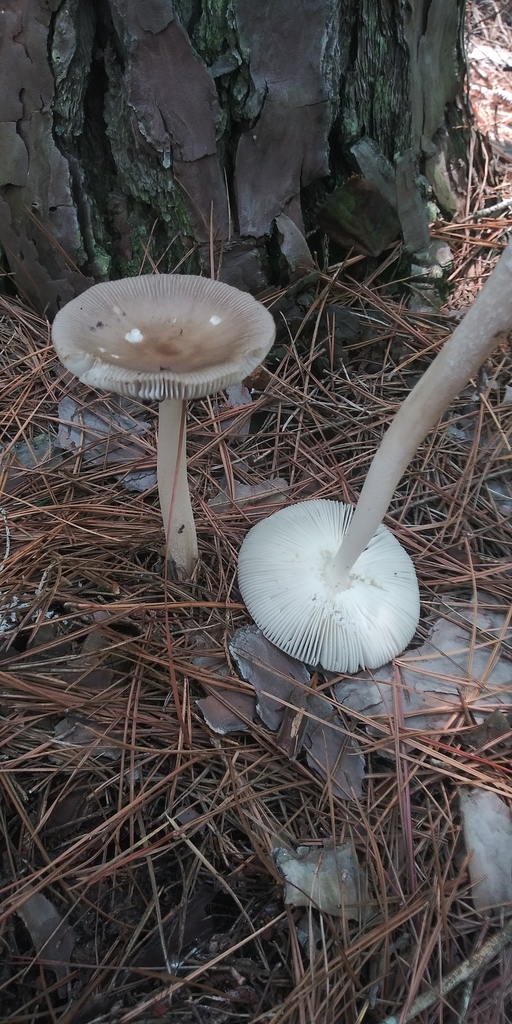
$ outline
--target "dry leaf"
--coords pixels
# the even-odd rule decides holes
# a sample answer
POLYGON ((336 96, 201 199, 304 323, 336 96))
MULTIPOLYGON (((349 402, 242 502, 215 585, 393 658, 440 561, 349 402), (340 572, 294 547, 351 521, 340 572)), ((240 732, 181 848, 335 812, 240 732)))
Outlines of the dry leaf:
MULTIPOLYGON (((226 394, 227 398, 226 402, 227 406, 235 409, 252 404, 252 397, 247 387, 242 383, 238 383, 226 388, 226 394)), ((226 419, 221 421, 221 428, 223 432, 229 432, 238 437, 247 436, 250 430, 251 416, 245 416, 226 419)))
MULTIPOLYGON (((69 964, 71 955, 75 946, 76 938, 73 928, 62 918, 48 898, 41 893, 33 892, 23 904, 16 908, 16 912, 29 932, 36 951, 36 958, 48 963, 48 968, 54 971, 57 979, 60 983, 69 972, 69 964)), ((66 994, 66 987, 62 985, 59 989, 59 995, 64 998, 66 994)))
POLYGON ((282 652, 267 640, 257 627, 244 627, 236 631, 229 645, 229 650, 241 676, 254 687, 257 693, 257 711, 263 722, 272 730, 276 730, 280 727, 285 711, 285 702, 289 701, 294 685, 294 681, 307 685, 310 681, 310 672, 302 663, 282 652))
POLYGON ((365 773, 365 760, 355 740, 347 735, 343 729, 341 719, 333 711, 332 705, 326 700, 312 694, 308 701, 308 711, 318 718, 323 718, 326 723, 319 724, 312 717, 308 720, 304 736, 304 748, 309 766, 315 770, 324 780, 329 780, 334 795, 341 799, 361 797, 365 773))
POLYGON ((497 477, 484 481, 491 500, 495 503, 497 510, 504 515, 509 515, 512 511, 512 480, 507 477, 497 477))
POLYGON ((0 458, 2 462, 2 466, 6 471, 6 476, 2 483, 2 489, 7 493, 11 493, 14 489, 30 480, 31 473, 35 470, 45 471, 58 465, 61 461, 61 456, 55 453, 55 446, 53 438, 44 433, 33 436, 29 441, 20 441, 9 447, 7 455, 4 447, 0 445, 0 458))
MULTIPOLYGON (((55 740, 62 745, 82 747, 90 747, 91 757, 100 755, 111 760, 118 760, 122 754, 119 747, 112 746, 113 733, 106 735, 104 726, 92 719, 85 720, 71 712, 55 724, 54 731, 55 740)), ((121 744, 122 740, 120 732, 116 737, 121 744)))
MULTIPOLYGON (((113 670, 102 666, 86 669, 85 667, 60 669, 59 676, 66 683, 96 692, 103 692, 116 683, 113 678, 113 670)), ((76 659, 79 663, 80 658, 76 659)))
POLYGON ((314 916, 307 912, 304 912, 299 920, 296 922, 295 927, 298 940, 310 962, 315 960, 317 956, 318 950, 322 948, 322 932, 314 916))
POLYGON ((114 672, 112 667, 106 667, 113 664, 113 659, 112 655, 105 655, 108 642, 101 629, 97 631, 90 631, 84 640, 79 653, 69 658, 66 667, 59 670, 60 678, 71 684, 97 691, 105 690, 112 684, 114 672))
POLYGON ((360 877, 359 866, 352 847, 348 843, 335 847, 312 848, 305 846, 297 848, 296 852, 283 848, 277 848, 272 851, 276 865, 285 878, 285 903, 295 906, 310 906, 335 916, 343 917, 347 920, 360 920, 360 877))
MULTIPOLYGON (((174 812, 173 817, 175 821, 182 825, 186 825, 198 820, 201 816, 200 812, 188 805, 184 805, 180 807, 178 806, 174 812)), ((207 826, 204 821, 197 829, 198 832, 202 833, 206 830, 207 826)))
POLYGON ((111 468, 113 473, 124 487, 141 492, 156 486, 156 470, 148 471, 124 472, 119 465, 147 459, 147 451, 137 443, 137 439, 150 431, 153 425, 148 421, 140 419, 140 409, 126 398, 114 395, 109 397, 108 406, 104 399, 95 403, 96 412, 80 405, 67 395, 59 404, 59 420, 58 443, 62 449, 80 451, 86 462, 111 468))
POLYGON ((460 735, 461 744, 465 749, 480 750, 489 744, 493 744, 497 749, 503 749, 504 745, 509 746, 512 742, 511 713, 507 717, 500 711, 496 709, 484 719, 482 723, 466 730, 460 735), (500 741, 497 745, 496 740, 500 741))
POLYGON ((470 855, 469 872, 472 884, 472 895, 475 907, 480 913, 491 907, 512 903, 512 813, 509 807, 497 794, 478 788, 471 789, 464 787, 460 791, 460 803, 466 849, 470 855))
POLYGON ((206 943, 214 932, 214 918, 208 907, 216 897, 212 886, 204 885, 189 899, 184 901, 184 905, 173 908, 162 920, 162 930, 165 942, 165 950, 162 949, 162 939, 159 933, 152 933, 143 939, 139 950, 132 962, 132 967, 150 970, 160 970, 177 965, 181 952, 192 944, 206 943))
POLYGON ((219 512, 228 510, 233 507, 242 508, 248 505, 257 505, 263 503, 270 505, 283 502, 289 486, 285 478, 278 477, 268 481, 264 481, 254 484, 247 484, 235 480, 235 492, 232 499, 226 492, 221 490, 212 498, 208 500, 208 505, 219 512))
POLYGON ((334 796, 343 799, 361 796, 364 773, 364 760, 355 741, 347 736, 340 719, 329 702, 310 688, 310 673, 304 665, 280 651, 266 639, 257 627, 246 627, 236 631, 230 645, 230 652, 242 677, 254 687, 257 693, 257 712, 266 726, 276 732, 279 728, 278 744, 292 760, 302 749, 311 768, 325 780, 329 780, 334 796))
MULTIPOLYGON (((208 726, 217 734, 224 735, 234 732, 241 732, 248 731, 251 722, 255 719, 256 711, 256 702, 254 697, 232 688, 210 685, 203 680, 202 684, 208 693, 207 697, 196 701, 208 726)), ((230 669, 223 651, 195 656, 193 660, 194 664, 201 668, 207 668, 212 676, 218 679, 226 679, 230 674, 230 669)), ((202 650, 208 649, 209 639, 205 636, 198 636, 195 644, 202 650)))
MULTIPOLYGON (((399 695, 405 728, 420 731, 431 730, 444 731, 457 715, 468 709, 479 723, 494 708, 501 707, 506 711, 512 703, 512 664, 504 655, 496 657, 497 640, 477 639, 472 649, 471 631, 460 622, 452 622, 443 617, 435 622, 428 640, 420 648, 401 657, 397 666, 400 681, 397 688, 394 682, 394 665, 389 664, 374 672, 372 678, 367 674, 347 680, 334 686, 335 698, 346 708, 375 718, 382 717, 388 719, 395 714, 395 698, 399 695)), ((505 617, 491 609, 477 615, 477 626, 497 638, 504 627, 505 617)))
POLYGON ((232 689, 220 689, 205 698, 200 699, 196 702, 201 711, 208 726, 217 734, 224 735, 234 732, 248 731, 255 714, 255 699, 251 695, 240 693, 232 689))
POLYGON ((45 821, 44 828, 45 834, 58 831, 60 840, 71 835, 76 835, 77 827, 77 820, 87 813, 88 788, 84 785, 62 794, 52 805, 48 816, 45 821))

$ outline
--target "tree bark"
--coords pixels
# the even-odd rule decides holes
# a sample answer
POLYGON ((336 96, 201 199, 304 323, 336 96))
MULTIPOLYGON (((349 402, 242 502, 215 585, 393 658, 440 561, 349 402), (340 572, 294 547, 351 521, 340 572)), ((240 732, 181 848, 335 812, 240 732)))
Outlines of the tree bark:
POLYGON ((314 229, 317 207, 337 183, 356 171, 394 207, 408 252, 425 254, 429 245, 423 174, 444 211, 453 212, 457 204, 457 178, 464 164, 464 132, 449 132, 463 122, 459 100, 465 72, 461 39, 463 0, 240 0, 3 0, 0 23, 0 248, 14 287, 39 309, 51 313, 93 282, 158 269, 209 269, 211 239, 221 278, 256 293, 278 275, 280 255, 288 249, 287 226, 314 229))

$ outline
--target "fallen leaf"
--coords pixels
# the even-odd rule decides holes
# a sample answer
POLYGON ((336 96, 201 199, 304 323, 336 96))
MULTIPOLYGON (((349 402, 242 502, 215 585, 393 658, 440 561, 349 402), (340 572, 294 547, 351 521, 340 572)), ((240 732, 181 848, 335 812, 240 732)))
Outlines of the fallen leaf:
POLYGON ((471 789, 464 787, 460 791, 460 804, 466 849, 470 855, 469 872, 472 885, 471 891, 475 907, 480 914, 486 912, 489 908, 512 903, 512 812, 506 803, 495 793, 478 788, 471 789))
POLYGON ((248 389, 242 381, 226 388, 227 403, 230 407, 235 408, 252 404, 252 398, 248 389))
POLYGON ((304 912, 295 925, 298 940, 310 961, 315 961, 318 951, 322 946, 322 932, 315 918, 310 913, 304 912))
POLYGON ((234 732, 241 732, 248 731, 255 715, 255 700, 251 695, 239 693, 232 689, 220 689, 205 698, 200 699, 196 702, 201 711, 208 726, 217 734, 224 735, 234 732))
POLYGON ((323 698, 312 695, 308 701, 307 711, 324 720, 321 724, 310 718, 305 729, 304 748, 308 764, 325 780, 329 780, 333 794, 341 799, 361 797, 362 785, 365 775, 365 760, 355 740, 351 737, 347 736, 339 716, 334 712, 331 704, 323 698))
POLYGON ((272 373, 265 366, 261 365, 254 370, 244 381, 245 385, 250 389, 257 390, 264 392, 266 387, 272 380, 272 373))
POLYGON ((349 920, 359 920, 361 900, 360 894, 361 886, 359 866, 351 845, 345 844, 334 847, 311 848, 306 846, 298 847, 296 852, 283 848, 275 848, 272 852, 277 867, 285 879, 285 903, 295 906, 312 906, 320 911, 349 920))
POLYGON ((59 402, 59 418, 58 443, 62 449, 80 452, 87 463, 108 467, 124 487, 142 492, 156 486, 156 470, 125 471, 121 464, 148 459, 146 448, 138 444, 138 440, 152 429, 152 423, 140 418, 141 409, 128 399, 113 395, 107 401, 98 399, 93 408, 82 406, 68 395, 59 402))
MULTIPOLYGON (((112 746, 113 732, 107 735, 103 726, 99 723, 92 719, 85 720, 71 712, 55 724, 54 731, 55 740, 62 745, 82 747, 90 747, 91 757, 100 755, 114 761, 119 759, 121 755, 120 747, 112 746)), ((120 732, 116 737, 121 744, 122 740, 120 732)))
POLYGON ((91 631, 86 637, 81 647, 80 653, 68 658, 67 665, 59 670, 59 677, 69 684, 87 688, 96 691, 106 690, 112 683, 114 673, 112 668, 107 666, 105 662, 112 663, 113 658, 105 655, 105 650, 107 642, 105 637, 101 631, 96 632, 91 631))
POLYGON ((264 481, 254 484, 248 484, 236 481, 232 499, 225 491, 219 490, 218 494, 208 500, 208 505, 218 512, 228 510, 234 507, 242 508, 248 505, 258 505, 264 503, 270 505, 282 502, 286 496, 289 485, 285 479, 278 477, 268 481, 264 481))
POLYGON ((40 433, 26 441, 20 441, 9 447, 7 454, 3 446, 0 446, 0 455, 6 470, 5 478, 2 482, 2 489, 7 493, 11 493, 14 489, 30 480, 31 475, 34 470, 47 470, 55 467, 61 462, 61 456, 55 453, 55 447, 54 438, 44 433, 40 433))
POLYGON ((504 476, 486 480, 485 484, 491 500, 495 503, 497 510, 504 515, 509 515, 512 511, 512 480, 504 476))
POLYGON ((461 608, 453 614, 461 621, 453 622, 444 617, 437 619, 426 642, 418 649, 401 657, 396 664, 400 684, 394 685, 394 664, 387 664, 370 675, 366 673, 334 685, 334 694, 339 703, 348 709, 375 718, 383 717, 387 720, 395 715, 395 699, 399 696, 405 728, 418 731, 445 731, 458 715, 469 711, 477 722, 482 722, 489 712, 500 707, 505 711, 512 705, 512 663, 503 655, 499 655, 499 638, 510 638, 510 627, 505 633, 505 616, 489 608, 478 614, 475 621, 476 626, 490 634, 491 639, 477 638, 472 646, 470 628, 465 628, 461 608))
MULTIPOLYGON (((201 814, 191 806, 184 805, 181 807, 177 807, 174 813, 173 817, 179 824, 184 825, 190 824, 200 818, 201 818, 201 814)), ((204 821, 200 827, 196 830, 202 833, 206 830, 207 826, 204 821)))
POLYGON ((59 669, 59 676, 68 683, 96 691, 105 690, 118 682, 122 671, 126 664, 123 658, 123 644, 128 637, 139 635, 139 625, 130 618, 123 619, 115 618, 103 608, 86 617, 93 626, 84 639, 79 652, 68 659, 66 667, 59 669), (107 633, 103 627, 112 626, 112 633, 107 633))
POLYGON ((310 681, 310 672, 302 663, 282 652, 267 640, 256 626, 238 628, 229 644, 229 650, 241 676, 255 688, 257 695, 257 711, 263 722, 272 730, 276 730, 280 727, 285 711, 285 702, 289 700, 293 689, 294 681, 307 685, 310 681))
POLYGON ((152 933, 143 940, 142 947, 132 961, 132 969, 161 970, 169 966, 175 966, 183 950, 193 943, 206 943, 214 933, 214 919, 209 907, 215 897, 214 888, 205 884, 196 894, 179 906, 172 909, 162 920, 162 930, 166 949, 162 948, 161 935, 152 933))
POLYGON ((89 789, 84 785, 61 795, 53 803, 49 814, 44 820, 44 833, 48 836, 52 833, 58 833, 59 840, 75 832, 77 828, 77 821, 86 812, 89 789))
MULTIPOLYGON (((252 397, 247 387, 242 383, 238 383, 226 388, 226 402, 227 406, 234 409, 238 409, 244 406, 252 405, 252 397)), ((247 436, 250 430, 251 416, 244 415, 243 417, 235 416, 221 421, 221 428, 223 432, 229 432, 238 437, 247 436)))
MULTIPOLYGON (((16 912, 29 932, 36 951, 36 959, 43 961, 55 974, 58 981, 62 982, 69 972, 70 958, 76 942, 76 936, 72 927, 62 918, 48 898, 41 893, 33 892, 21 905, 16 908, 16 912)), ((59 997, 66 997, 66 986, 60 985, 59 990, 59 997)))
POLYGON ((490 744, 498 747, 509 746, 512 742, 512 720, 512 715, 509 711, 508 718, 500 710, 496 709, 487 716, 480 725, 469 728, 460 734, 461 745, 466 749, 480 750, 490 744))
MULTIPOLYGON (((49 612, 44 617, 40 615, 27 641, 27 651, 31 651, 39 659, 60 659, 71 653, 72 645, 69 635, 66 635, 66 627, 59 617, 49 618, 49 612)), ((29 657, 26 661, 31 662, 29 657)))
MULTIPOLYGON (((210 685, 203 678, 202 685, 207 690, 208 696, 196 701, 208 726, 217 734, 224 735, 234 732, 241 732, 248 731, 250 722, 254 720, 256 712, 256 702, 254 697, 250 694, 241 693, 234 688, 220 687, 214 684, 210 685)), ((213 654, 195 656, 193 660, 194 664, 201 668, 207 668, 210 674, 217 679, 225 679, 230 673, 230 669, 223 651, 213 654)), ((203 649, 208 646, 208 637, 201 636, 196 639, 196 645, 203 649)))
POLYGON ((116 683, 113 678, 114 673, 112 669, 101 667, 89 668, 86 670, 79 668, 75 670, 71 668, 62 669, 59 673, 59 677, 68 684, 85 688, 95 692, 103 692, 116 683))
POLYGON ((323 780, 329 780, 334 795, 342 799, 361 796, 364 775, 364 759, 355 741, 347 735, 341 720, 329 701, 312 690, 309 670, 302 663, 280 651, 264 637, 258 627, 245 627, 236 631, 229 646, 232 657, 242 677, 255 688, 257 695, 256 709, 264 724, 273 731, 279 730, 278 745, 292 759, 303 750, 309 765, 323 780))

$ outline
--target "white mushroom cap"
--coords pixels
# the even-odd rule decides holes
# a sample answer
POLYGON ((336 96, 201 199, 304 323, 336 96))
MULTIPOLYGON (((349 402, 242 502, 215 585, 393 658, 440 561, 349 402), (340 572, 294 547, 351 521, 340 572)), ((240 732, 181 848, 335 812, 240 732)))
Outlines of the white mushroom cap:
POLYGON ((250 295, 221 282, 191 275, 168 274, 142 276, 97 284, 70 302, 57 315, 52 326, 52 340, 61 362, 84 383, 97 388, 146 399, 189 399, 211 394, 243 379, 261 363, 272 345, 275 334, 274 320, 266 308, 250 295))
POLYGON ((251 529, 243 542, 239 557, 238 576, 241 593, 251 616, 267 638, 286 653, 313 666, 318 665, 329 671, 353 673, 360 668, 378 668, 403 651, 414 635, 420 612, 418 585, 411 559, 391 533, 381 525, 350 571, 349 586, 344 588, 336 582, 333 562, 353 513, 352 507, 332 501, 310 500, 280 510, 251 529))

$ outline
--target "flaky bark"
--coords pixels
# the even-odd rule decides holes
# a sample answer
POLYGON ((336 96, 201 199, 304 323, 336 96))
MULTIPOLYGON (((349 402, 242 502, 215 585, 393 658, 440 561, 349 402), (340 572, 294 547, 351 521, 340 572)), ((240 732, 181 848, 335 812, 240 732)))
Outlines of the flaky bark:
POLYGON ((301 227, 314 225, 316 204, 340 177, 356 170, 379 186, 395 206, 409 252, 428 249, 428 231, 418 171, 425 172, 445 209, 456 202, 450 174, 457 169, 446 128, 458 117, 454 100, 462 85, 463 67, 459 42, 463 0, 422 0, 406 5, 397 0, 237 0, 92 0, 4 0, 0 32, 0 245, 16 286, 40 309, 55 310, 91 282, 139 272, 146 252, 166 271, 195 246, 188 270, 208 263, 208 237, 213 228, 217 254, 222 250, 222 277, 253 292, 263 288, 278 255, 274 221, 283 212, 301 227))

